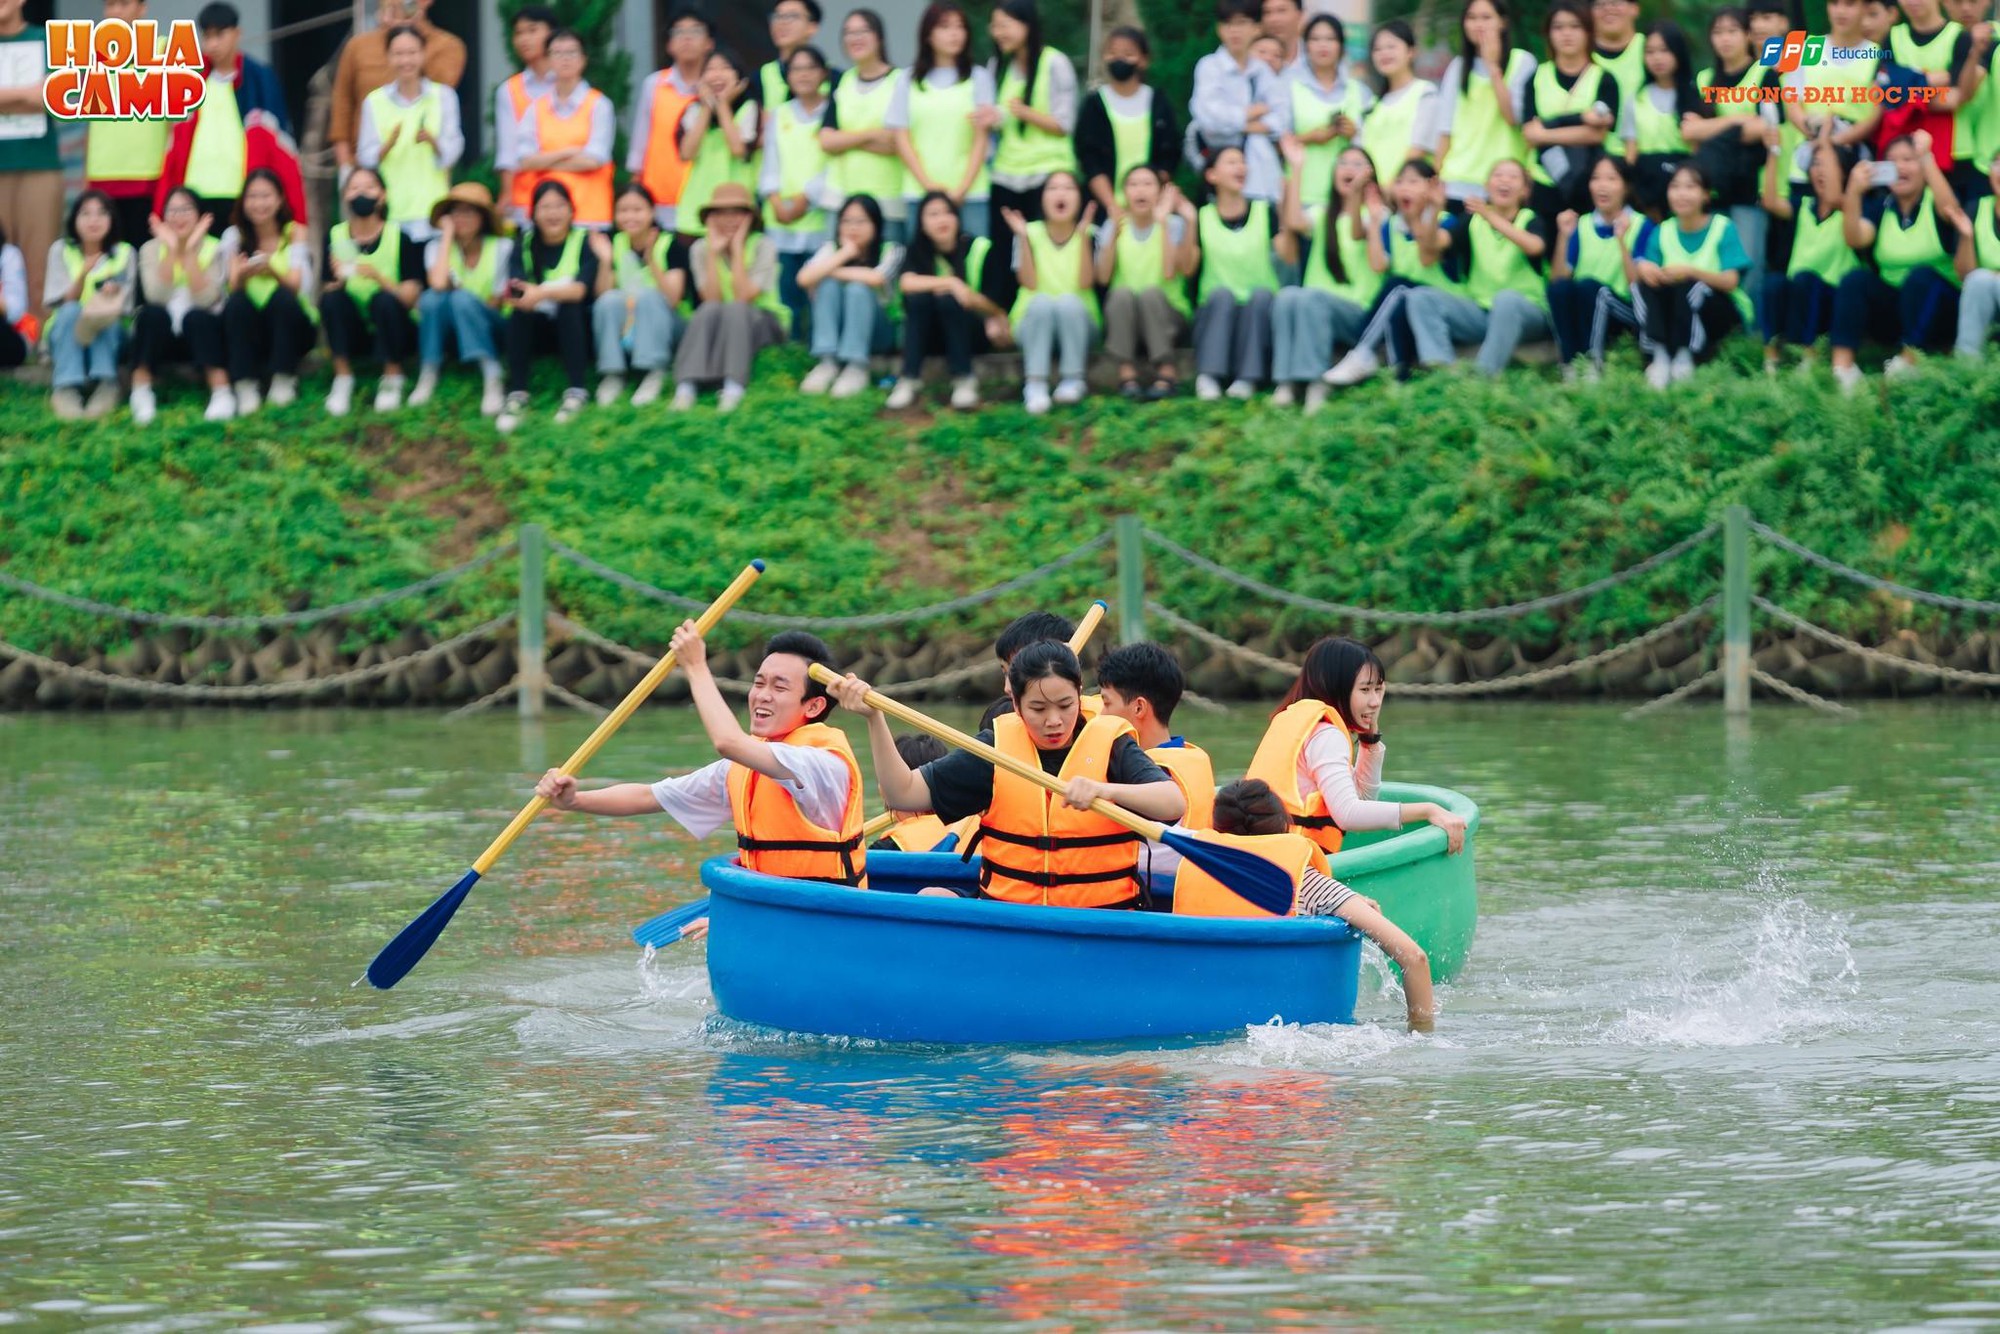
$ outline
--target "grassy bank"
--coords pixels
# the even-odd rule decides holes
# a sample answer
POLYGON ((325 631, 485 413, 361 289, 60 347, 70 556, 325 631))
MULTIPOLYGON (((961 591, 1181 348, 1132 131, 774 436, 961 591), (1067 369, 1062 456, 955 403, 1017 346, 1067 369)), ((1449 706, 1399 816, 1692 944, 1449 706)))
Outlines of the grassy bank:
MULTIPOLYGON (((407 582, 490 546, 530 519, 603 562, 680 592, 715 590, 751 555, 772 563, 753 600, 761 610, 848 614, 924 603, 987 586, 1066 550, 1123 511, 1232 567, 1302 593, 1380 607, 1446 610, 1531 598, 1612 572, 1694 531, 1734 500, 1809 546, 1909 585, 2000 598, 2000 365, 1945 367, 1843 401, 1827 384, 1707 368, 1685 392, 1655 396, 1627 369, 1596 387, 1568 389, 1543 372, 1517 371, 1495 384, 1451 376, 1353 391, 1313 421, 1257 403, 1134 405, 1104 398, 1036 420, 1009 402, 972 415, 882 417, 879 393, 837 404, 795 395, 799 356, 774 357, 739 413, 594 410, 564 429, 542 414, 504 441, 476 412, 474 386, 459 378, 425 411, 328 421, 310 391, 304 404, 219 428, 199 421, 199 394, 177 391, 153 428, 53 421, 36 389, 0 383, 0 568, 71 593, 153 610, 260 613, 331 603, 407 582)), ((1670 616, 1715 586, 1716 556, 1706 554, 1514 631, 1529 643, 1620 638, 1670 616)), ((1760 556, 1760 588, 1815 620, 1870 639, 1901 625, 1938 626, 1934 613, 1874 597, 1769 552, 1760 556)), ((1153 555, 1153 593, 1174 608, 1233 635, 1316 630, 1308 614, 1265 604, 1153 555)), ((387 637, 409 623, 445 633, 483 620, 511 601, 513 565, 504 562, 442 595, 398 606, 349 626, 350 642, 387 637)), ((550 575, 555 603, 609 635, 658 644, 670 614, 561 564, 550 575)), ((116 647, 124 627, 4 593, 0 635, 25 647, 116 647)), ((1034 600, 1069 606, 1112 589, 1109 554, 947 629, 987 629, 1034 600)))

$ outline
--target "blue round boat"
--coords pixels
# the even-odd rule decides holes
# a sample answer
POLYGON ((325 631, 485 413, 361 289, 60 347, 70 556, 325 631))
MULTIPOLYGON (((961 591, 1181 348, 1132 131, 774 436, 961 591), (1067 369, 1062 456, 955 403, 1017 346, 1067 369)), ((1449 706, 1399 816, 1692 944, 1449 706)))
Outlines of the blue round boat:
POLYGON ((730 1019, 796 1032, 894 1041, 983 1044, 1169 1039, 1233 1032, 1274 1019, 1304 1023, 1352 1023, 1362 938, 1337 919, 1219 919, 1046 907, 916 895, 918 887, 963 882, 968 867, 954 853, 869 853, 870 890, 753 874, 725 856, 704 862, 701 878, 711 895, 708 964, 715 1005, 730 1019))

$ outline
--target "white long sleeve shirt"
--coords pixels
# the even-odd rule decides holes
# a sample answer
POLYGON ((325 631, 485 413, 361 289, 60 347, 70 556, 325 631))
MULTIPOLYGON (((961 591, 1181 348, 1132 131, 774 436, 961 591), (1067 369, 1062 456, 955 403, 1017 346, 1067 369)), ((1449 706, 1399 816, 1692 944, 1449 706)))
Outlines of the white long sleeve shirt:
POLYGON ((1318 790, 1337 826, 1345 831, 1394 830, 1401 828, 1400 803, 1376 800, 1387 746, 1383 745, 1359 747, 1359 761, 1351 761, 1348 738, 1332 725, 1322 722, 1302 748, 1297 779, 1302 791, 1318 790))
MULTIPOLYGON (((847 802, 851 774, 841 757, 827 750, 773 742, 770 747, 794 778, 780 784, 792 797, 804 819, 820 828, 839 829, 847 802)), ((703 838, 732 823, 727 781, 733 762, 719 759, 687 775, 660 780, 650 786, 656 802, 695 838, 703 838)))
POLYGON ((1211 150, 1220 146, 1240 146, 1244 148, 1248 170, 1244 194, 1253 199, 1277 201, 1282 186, 1282 168, 1275 139, 1290 128, 1289 87, 1283 77, 1255 58, 1240 66, 1225 50, 1218 50, 1198 60, 1193 73, 1193 95, 1190 102, 1190 132, 1199 136, 1211 150), (1245 137, 1249 108, 1258 102, 1268 107, 1263 119, 1269 133, 1245 137))

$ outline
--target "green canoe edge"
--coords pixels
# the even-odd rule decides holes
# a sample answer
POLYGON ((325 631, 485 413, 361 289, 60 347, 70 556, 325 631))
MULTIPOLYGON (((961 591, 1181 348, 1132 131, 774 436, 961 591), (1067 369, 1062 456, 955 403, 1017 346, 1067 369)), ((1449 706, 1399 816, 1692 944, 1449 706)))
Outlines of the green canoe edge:
POLYGON ((1348 833, 1340 852, 1331 858, 1331 870, 1337 879, 1380 903, 1384 914, 1414 938, 1430 957, 1434 980, 1448 981, 1462 969, 1476 930, 1477 898, 1474 862, 1480 815, 1478 805, 1460 792, 1428 785, 1384 782, 1378 799, 1403 803, 1434 801, 1467 819, 1465 848, 1456 856, 1447 854, 1445 832, 1427 823, 1407 826, 1397 832, 1348 833))

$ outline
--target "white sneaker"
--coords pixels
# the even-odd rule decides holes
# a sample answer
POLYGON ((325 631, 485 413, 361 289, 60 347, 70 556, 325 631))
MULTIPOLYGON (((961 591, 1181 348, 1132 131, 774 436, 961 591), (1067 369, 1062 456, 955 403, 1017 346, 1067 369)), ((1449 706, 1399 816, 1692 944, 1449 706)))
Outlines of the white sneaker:
POLYGON ((502 408, 496 419, 496 428, 503 433, 507 433, 516 429, 526 415, 529 398, 527 392, 510 392, 505 397, 502 408))
POLYGON ((1296 401, 1294 388, 1290 382, 1280 382, 1275 386, 1270 398, 1272 405, 1276 407, 1287 408, 1293 406, 1296 401))
POLYGON ((1672 370, 1670 358, 1662 351, 1654 356, 1645 373, 1648 382, 1655 390, 1665 390, 1672 381, 1672 370))
POLYGON ((350 375, 334 375, 325 404, 325 410, 331 417, 342 417, 347 415, 351 408, 354 388, 354 377, 350 375))
POLYGON ((1562 365, 1560 371, 1560 381, 1566 385, 1574 385, 1580 380, 1580 370, 1576 361, 1565 361, 1562 365))
POLYGON ((645 372, 630 401, 633 407, 642 407, 650 405, 660 397, 665 383, 665 372, 658 370, 645 372))
POLYGON ((1886 378, 1895 378, 1914 374, 1918 368, 1917 361, 1898 354, 1884 361, 1883 371, 1886 378))
POLYGON ((817 365, 802 378, 799 387, 800 393, 808 395, 817 395, 826 393, 833 384, 840 371, 839 364, 830 358, 820 360, 817 365))
POLYGON ((829 397, 836 399, 845 399, 858 395, 869 387, 870 381, 868 367, 862 363, 850 363, 842 368, 832 384, 829 397))
POLYGON ((480 403, 480 411, 483 416, 492 417, 497 415, 503 408, 505 396, 503 380, 496 376, 484 381, 480 403))
POLYGON ((1681 383, 1693 378, 1695 371, 1695 364, 1690 351, 1685 348, 1674 354, 1670 364, 1670 373, 1673 383, 1681 383))
POLYGON ((964 411, 976 409, 981 404, 977 377, 968 375, 954 381, 950 398, 950 404, 953 409, 964 411))
POLYGON ((1322 410, 1330 394, 1330 387, 1322 381, 1316 380, 1306 386, 1303 404, 1304 416, 1313 416, 1322 410))
POLYGON ((380 382, 373 402, 374 410, 379 413, 389 413, 398 410, 402 405, 405 380, 401 375, 391 376, 385 375, 380 382))
POLYGON ((1254 381, 1239 378, 1231 382, 1225 392, 1230 399, 1238 401, 1249 401, 1254 395, 1256 386, 1254 381))
POLYGON ((587 392, 580 388, 570 388, 565 391, 557 411, 554 416, 554 422, 558 425, 567 424, 583 411, 590 401, 587 392))
POLYGON ((1198 375, 1196 381, 1196 398, 1201 401, 1216 401, 1222 397, 1222 388, 1216 377, 1208 375, 1198 375))
POLYGON ((693 408, 697 401, 697 387, 692 381, 679 382, 671 404, 672 411, 686 411, 693 408))
POLYGON ((439 372, 436 367, 423 366, 407 401, 409 407, 420 407, 430 403, 439 379, 439 372))
POLYGON ((80 391, 72 386, 53 390, 51 397, 51 403, 54 414, 59 420, 78 420, 82 418, 84 407, 83 399, 80 391))
POLYGON ((618 373, 603 375, 596 389, 595 400, 599 407, 608 407, 615 403, 623 394, 625 386, 625 377, 618 373))
POLYGON ((920 381, 908 377, 898 378, 887 399, 886 408, 891 411, 901 411, 909 409, 915 402, 920 390, 920 381))
MULTIPOLYGON (((273 374, 268 399, 271 406, 282 407, 292 405, 297 399, 298 382, 296 374, 273 374)), ((254 411, 254 404, 246 409, 241 407, 242 393, 240 383, 237 391, 240 411, 254 411)))
POLYGON ((157 409, 156 391, 151 384, 137 384, 132 387, 129 402, 132 419, 136 425, 146 426, 155 420, 157 409))
POLYGON ((108 380, 99 381, 84 403, 83 414, 86 419, 102 418, 114 410, 120 402, 121 386, 115 377, 108 380))
POLYGON ((1031 380, 1025 384, 1023 398, 1025 409, 1030 415, 1044 415, 1050 410, 1052 400, 1049 388, 1045 381, 1031 380))
POLYGON ((734 411, 742 402, 746 393, 746 387, 732 381, 724 381, 718 396, 716 405, 718 413, 728 413, 734 411))
POLYGON ((1592 359, 1583 366, 1582 379, 1584 383, 1592 385, 1598 384, 1602 381, 1603 369, 1602 364, 1592 359))
POLYGON ((1381 369, 1381 361, 1372 350, 1358 347, 1351 350, 1321 377, 1326 384, 1338 387, 1355 385, 1369 378, 1381 369))
MULTIPOLYGON (((250 379, 236 382, 234 389, 235 412, 237 416, 249 416, 258 411, 261 402, 257 380, 250 379)), ((280 406, 285 401, 278 397, 278 377, 273 378, 271 403, 275 406, 280 406)))
POLYGON ((1071 405, 1081 403, 1087 394, 1087 382, 1079 378, 1067 378, 1059 381, 1053 390, 1053 401, 1058 404, 1071 405))
POLYGON ((229 421, 238 414, 238 401, 236 395, 228 386, 212 389, 210 398, 204 413, 204 420, 211 422, 229 421))
POLYGON ((1849 364, 1832 366, 1832 374, 1835 381, 1844 394, 1852 394, 1860 388, 1863 382, 1863 375, 1858 365, 1849 364))

